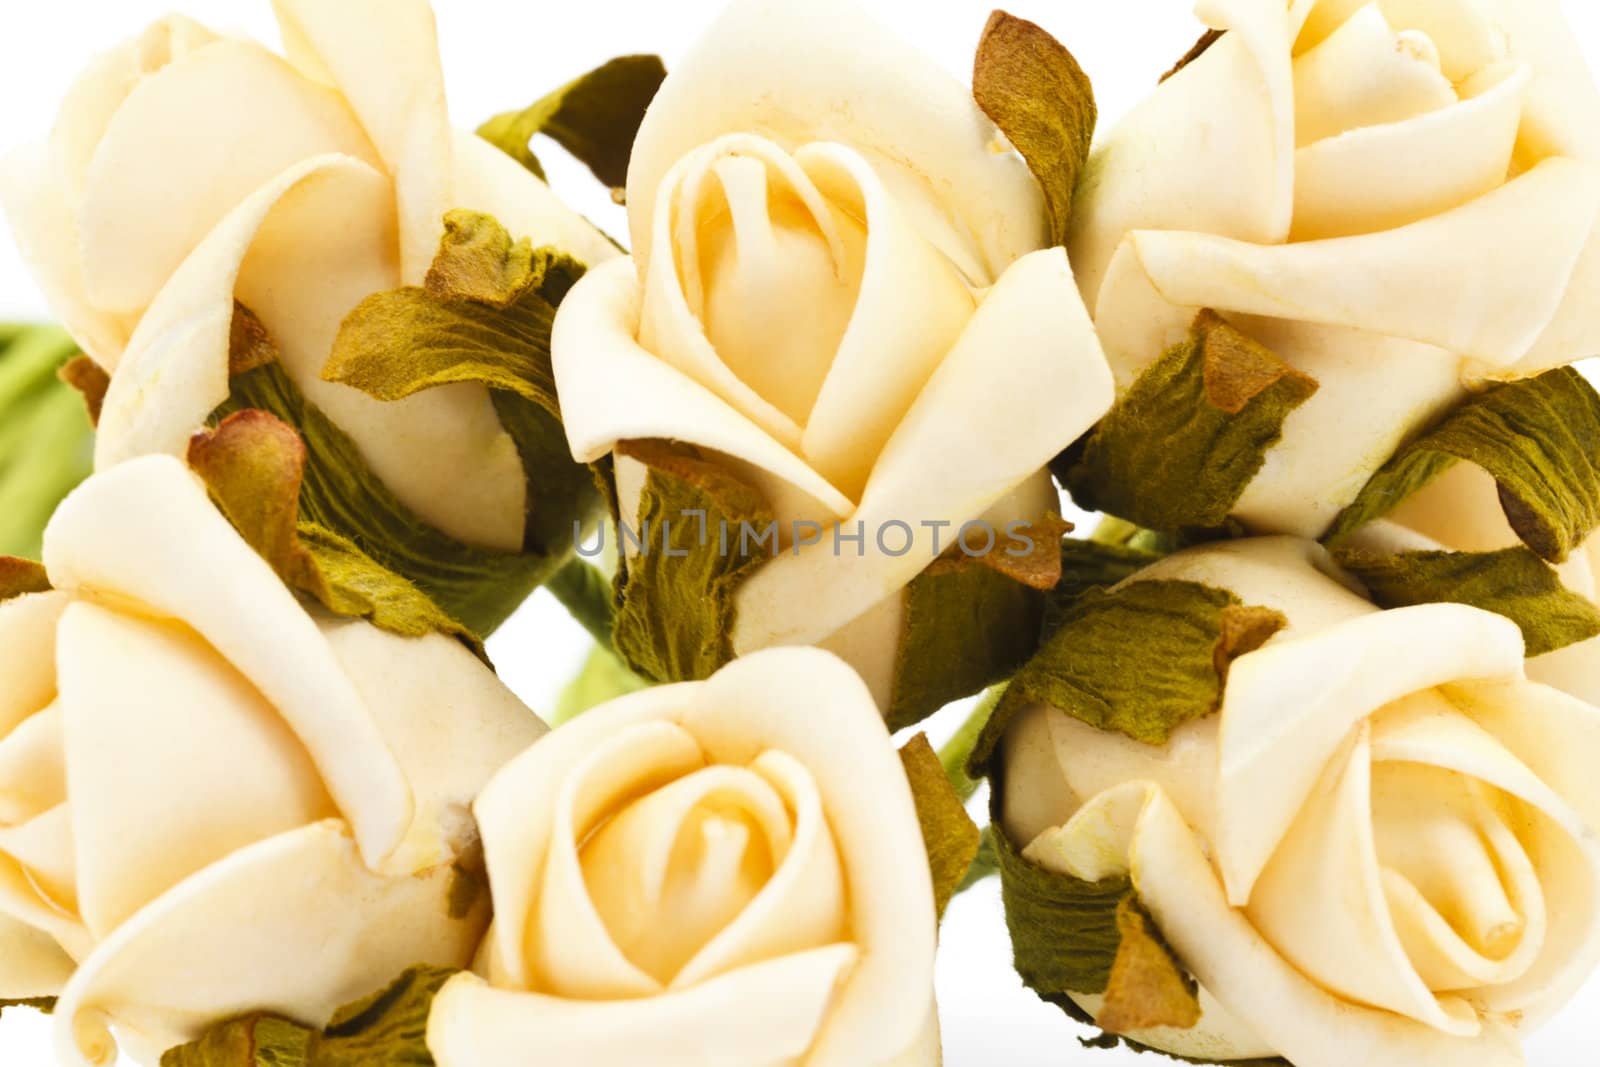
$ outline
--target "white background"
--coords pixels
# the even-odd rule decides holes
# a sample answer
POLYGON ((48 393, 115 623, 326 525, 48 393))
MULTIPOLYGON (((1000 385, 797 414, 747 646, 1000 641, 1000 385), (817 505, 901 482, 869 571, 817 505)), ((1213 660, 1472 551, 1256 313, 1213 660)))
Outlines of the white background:
MULTIPOLYGON (((658 52, 672 65, 720 8, 719 0, 435 0, 452 113, 459 124, 473 126, 495 112, 519 107, 617 53, 658 52)), ((1013 972, 995 884, 991 882, 953 903, 943 926, 938 988, 946 1040, 946 1062, 953 1067, 1061 1067, 1072 1064, 1157 1067, 1159 1059, 1081 1049, 1078 1028, 1023 989, 1013 972)), ((275 45, 277 38, 268 0, 0 0, 0 152, 45 135, 67 86, 90 53, 110 47, 174 6, 217 29, 242 31, 275 45)), ((1190 0, 1010 0, 1008 10, 1041 23, 1072 49, 1094 80, 1104 124, 1113 121, 1153 86, 1203 29, 1189 14, 1190 0)), ((588 639, 541 593, 490 644, 503 677, 536 709, 547 709, 584 654, 588 639)), ((991 7, 983 0, 863 0, 864 4, 963 78, 969 75, 973 48, 991 7)), ((1527 1043, 1530 1067, 1593 1067, 1600 1059, 1600 987, 1599 980, 1561 1018, 1527 1043)), ((613 234, 626 233, 621 212, 585 172, 552 148, 540 152, 558 192, 613 234)), ((8 1067, 47 1067, 51 1063, 45 1019, 16 1010, 0 1021, 0 1063, 8 1067)), ((22 265, 0 218, 0 319, 43 318, 49 313, 22 265)), ((1563 0, 1593 67, 1600 68, 1600 10, 1592 0, 1563 0)), ((954 708, 933 721, 935 741, 961 721, 954 708)))

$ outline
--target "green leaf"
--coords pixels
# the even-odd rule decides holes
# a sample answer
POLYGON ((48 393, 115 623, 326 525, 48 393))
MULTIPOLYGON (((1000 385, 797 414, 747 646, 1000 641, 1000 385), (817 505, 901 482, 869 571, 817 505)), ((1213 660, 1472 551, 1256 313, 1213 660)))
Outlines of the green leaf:
POLYGON ((265 411, 250 409, 225 417, 216 427, 196 434, 189 443, 188 463, 206 483, 214 500, 246 541, 272 566, 287 585, 308 595, 339 616, 365 618, 382 629, 409 637, 436 631, 458 637, 482 655, 477 637, 408 581, 370 558, 351 540, 326 527, 301 521, 302 485, 307 462, 307 446, 294 428, 265 411))
POLYGON ((653 54, 617 57, 522 110, 499 114, 480 127, 477 134, 512 156, 542 179, 545 172, 529 146, 533 137, 543 132, 591 169, 597 178, 611 188, 625 187, 631 149, 644 115, 667 73, 661 59, 653 54))
POLYGON ((647 688, 651 683, 630 671, 616 653, 607 647, 596 645, 589 653, 578 673, 561 691, 549 720, 550 725, 555 728, 575 718, 582 713, 616 698, 647 688))
POLYGON ((911 582, 905 593, 902 629, 887 720, 893 731, 912 725, 953 701, 968 696, 1009 677, 1037 649, 1045 595, 986 564, 983 558, 958 554, 941 556, 911 582))
POLYGON ((12 556, 0 556, 0 603, 24 595, 48 592, 52 587, 43 564, 31 560, 12 556))
POLYGON ((1035 656, 1015 675, 974 750, 970 766, 979 773, 986 769, 1007 726, 1019 711, 1036 703, 1048 704, 1098 729, 1114 731, 1151 746, 1165 744, 1180 725, 1213 714, 1219 708, 1229 666, 1234 659, 1258 648, 1287 622, 1281 614, 1262 608, 1245 606, 1231 592, 1191 582, 1148 579, 1112 589, 1091 588, 1064 611, 1058 627, 1035 656))
POLYGON ((1338 517, 1328 539, 1333 545, 1368 523, 1385 515, 1459 461, 1474 463, 1495 478, 1506 517, 1523 542, 1546 561, 1561 562, 1600 525, 1600 396, 1574 368, 1560 368, 1527 380, 1497 385, 1465 401, 1427 432, 1400 450, 1365 486, 1354 502, 1338 517))
POLYGON ((937 913, 941 918, 948 903, 965 877, 979 850, 980 832, 966 811, 963 802, 947 776, 940 759, 925 735, 918 733, 900 749, 900 756, 911 788, 932 877, 937 913))
POLYGON ((735 612, 735 590, 748 573, 770 559, 776 545, 776 524, 763 493, 730 472, 725 464, 703 459, 693 447, 652 440, 619 442, 615 455, 638 461, 648 469, 634 529, 645 544, 619 571, 620 605, 615 621, 615 646, 632 671, 653 682, 704 680, 734 657, 731 638, 735 612), (771 528, 771 539, 762 545, 755 542, 771 528))
POLYGON ((1376 603, 1385 608, 1440 602, 1458 603, 1491 611, 1511 619, 1521 628, 1529 657, 1538 656, 1600 635, 1600 606, 1564 587, 1557 572, 1526 547, 1515 547, 1498 551, 1477 553, 1438 551, 1382 553, 1349 548, 1335 552, 1336 561, 1365 584, 1376 603))
POLYGON ((555 598, 590 635, 600 647, 610 650, 613 646, 615 608, 615 581, 580 557, 573 557, 550 578, 545 586, 555 598))
POLYGON ((996 829, 991 835, 999 862, 1003 900, 1017 971, 1027 986, 1042 996, 1106 995, 1106 1004, 1097 1023, 1106 1029, 1144 1029, 1154 1026, 1193 1027, 1199 1020, 1197 990, 1141 906, 1130 878, 1126 875, 1090 882, 1044 868, 1023 856, 1004 832, 996 829))
POLYGON ((1054 467, 1080 507, 1107 512, 1152 531, 1170 532, 1224 528, 1240 496, 1259 471, 1269 450, 1281 439, 1284 419, 1316 392, 1318 384, 1207 310, 1200 314, 1187 341, 1173 347, 1144 372, 1083 443, 1060 458, 1054 467))
POLYGON ((425 1043, 428 1016, 437 993, 457 971, 420 965, 407 971, 387 988, 339 1010, 321 1033, 274 1015, 256 1013, 217 1024, 200 1040, 168 1050, 161 1058, 161 1067, 433 1067, 435 1062, 425 1043))
POLYGON ((597 514, 600 503, 590 470, 572 459, 562 426, 551 361, 550 337, 557 307, 585 269, 568 255, 549 248, 534 249, 528 239, 515 242, 492 216, 454 210, 445 217, 446 232, 424 286, 398 289, 369 296, 344 320, 323 373, 324 379, 352 386, 380 400, 395 401, 443 385, 471 382, 490 388, 503 425, 516 442, 528 482, 527 553, 562 560, 572 549, 574 527, 597 514))
POLYGON ((1023 157, 1043 191, 1054 245, 1064 245, 1070 228, 1074 192, 1088 159, 1098 114, 1091 82, 1071 53, 1042 28, 1029 21, 996 10, 983 31, 974 66, 973 84, 975 101, 1023 157))
POLYGON ((92 427, 80 396, 57 376, 78 350, 66 333, 54 327, 8 326, 0 334, 0 554, 37 558, 41 552, 42 533, 57 505, 92 469, 92 427))
POLYGON ((300 497, 300 520, 346 540, 381 567, 402 576, 471 632, 484 636, 496 629, 565 559, 537 555, 496 552, 460 543, 419 518, 370 470, 354 442, 303 395, 277 362, 264 363, 233 377, 231 398, 212 415, 213 425, 244 409, 268 412, 296 429, 307 445, 300 497))

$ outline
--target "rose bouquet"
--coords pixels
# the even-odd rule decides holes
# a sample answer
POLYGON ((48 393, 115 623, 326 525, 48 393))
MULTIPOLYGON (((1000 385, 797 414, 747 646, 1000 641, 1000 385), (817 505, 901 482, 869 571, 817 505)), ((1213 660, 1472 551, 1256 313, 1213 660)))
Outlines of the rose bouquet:
POLYGON ((946 1059, 933 973, 949 901, 993 878, 1006 916, 988 927, 1026 986, 1102 1046, 1198 1061, 1320 1067, 1518 1067, 1526 1037, 1573 1002, 1600 963, 1600 396, 1573 365, 1600 350, 1600 95, 1555 0, 1204 0, 1205 35, 1124 115, 1100 129, 1092 68, 1043 27, 1000 10, 973 24, 971 77, 953 74, 853 1, 733 0, 679 59, 628 54, 467 131, 451 124, 434 15, 424 0, 274 0, 282 53, 174 15, 88 63, 45 141, 0 160, 0 202, 59 327, 0 327, 0 1005, 49 1011, 50 1058, 66 1067, 548 1067, 929 1067, 946 1059), (595 639, 589 658, 542 720, 499 679, 491 658, 537 656, 504 621, 542 587, 595 639), (556 142, 626 208, 614 239, 557 198, 537 138, 556 142))

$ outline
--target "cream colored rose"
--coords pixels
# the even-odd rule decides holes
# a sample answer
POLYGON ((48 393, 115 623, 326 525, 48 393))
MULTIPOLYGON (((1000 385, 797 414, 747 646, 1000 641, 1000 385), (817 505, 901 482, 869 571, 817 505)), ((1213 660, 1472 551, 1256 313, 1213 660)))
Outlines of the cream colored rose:
POLYGON ((275 0, 289 58, 283 59, 252 42, 217 35, 182 17, 168 18, 92 64, 69 93, 48 143, 13 156, 0 175, 0 187, 16 238, 59 319, 112 378, 98 440, 98 467, 154 451, 182 456, 188 437, 228 395, 229 334, 236 299, 261 318, 299 389, 355 441, 372 470, 417 514, 459 540, 508 551, 522 547, 526 491, 520 458, 482 386, 460 383, 388 404, 319 378, 341 321, 365 296, 421 281, 439 246, 446 211, 460 207, 492 214, 516 236, 558 246, 590 264, 615 254, 607 242, 516 163, 476 137, 453 131, 448 121, 432 13, 424 0, 275 0))
POLYGON ((464 966, 488 921, 486 900, 452 916, 453 864, 476 838, 469 805, 493 772, 543 733, 543 726, 464 645, 441 635, 408 640, 303 607, 212 506, 201 483, 171 457, 144 457, 94 477, 64 502, 46 533, 45 559, 56 590, 0 604, 0 995, 57 995, 57 1053, 62 1065, 110 1064, 118 1051, 108 1026, 146 1064, 220 1020, 260 1009, 314 1024, 418 962, 464 966))
MULTIPOLYGON (((1382 522, 1373 524, 1356 534, 1362 545, 1400 551, 1449 550, 1467 552, 1490 552, 1522 544, 1507 520, 1495 480, 1479 466, 1460 462, 1402 503, 1382 522)), ((1600 638, 1592 638, 1528 660, 1528 676, 1600 706, 1600 638)), ((1593 535, 1556 568, 1567 588, 1588 599, 1600 604, 1600 535, 1593 535)))
POLYGON ((1078 196, 1070 252, 1121 391, 1172 344, 1183 339, 1199 308, 1213 308, 1321 384, 1318 393, 1288 417, 1282 439, 1237 504, 1236 515, 1258 530, 1318 536, 1402 442, 1461 398, 1465 386, 1486 378, 1519 378, 1596 354, 1600 308, 1589 296, 1600 282, 1600 97, 1554 0, 1203 0, 1196 12, 1226 34, 1117 125, 1097 148, 1078 196))
POLYGON ((870 1067, 938 1064, 940 1056, 931 987, 936 925, 928 864, 908 782, 873 702, 858 677, 835 657, 813 649, 783 649, 739 659, 705 682, 657 687, 591 710, 538 743, 494 778, 474 807, 483 835, 496 920, 480 955, 479 973, 452 978, 433 1005, 427 1044, 442 1067, 514 1067, 529 1061, 614 1067, 870 1067))
MULTIPOLYGON (((669 77, 644 120, 633 154, 627 189, 634 255, 589 273, 556 318, 552 355, 573 455, 594 461, 623 441, 657 438, 685 442, 725 461, 765 493, 789 550, 797 522, 815 522, 829 534, 761 566, 739 591, 734 647, 739 653, 774 645, 820 643, 841 652, 883 696, 900 634, 902 590, 971 519, 1034 521, 1060 506, 1043 466, 1108 409, 1111 382, 1062 249, 1047 250, 1043 199, 1020 157, 1003 150, 967 88, 842 0, 797 6, 784 0, 739 0, 669 77), (864 533, 864 549, 834 546, 834 525, 864 533)), ((641 465, 622 458, 616 471, 625 520, 636 525, 641 465)))
POLYGON ((1185 1055, 1224 1060, 1281 1054, 1299 1067, 1497 1067, 1522 1063, 1518 1040, 1564 1005, 1600 962, 1599 709, 1522 676, 1522 641, 1516 626, 1497 615, 1448 603, 1381 612, 1350 588, 1319 547, 1291 539, 1263 539, 1201 548, 1169 558, 1133 579, 1179 579, 1213 585, 1288 616, 1288 628, 1230 666, 1220 713, 1182 726, 1164 747, 1146 746, 1042 706, 1027 711, 1007 739, 1004 820, 1008 834, 1039 864, 1089 880, 1127 872, 1169 944, 1202 986, 1203 1018, 1196 1029, 1136 1033, 1136 1039, 1185 1055))

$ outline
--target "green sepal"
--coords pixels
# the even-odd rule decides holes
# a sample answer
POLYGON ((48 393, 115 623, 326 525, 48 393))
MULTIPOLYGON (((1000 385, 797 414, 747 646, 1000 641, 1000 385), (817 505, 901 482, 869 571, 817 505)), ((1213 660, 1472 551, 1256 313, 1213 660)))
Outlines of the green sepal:
POLYGON ((979 106, 1023 157, 1044 193, 1053 245, 1065 245, 1070 228, 1074 193, 1087 162, 1098 115, 1092 84, 1070 52, 1037 24, 995 10, 982 33, 974 66, 973 92, 979 106))
POLYGON ((937 913, 940 917, 963 881, 979 851, 980 831, 971 818, 926 735, 919 733, 911 738, 900 750, 899 754, 912 792, 931 873, 937 913))
POLYGON ((614 189, 625 186, 631 149, 645 113, 667 73, 658 55, 632 55, 615 58, 525 108, 497 115, 480 127, 476 133, 520 162, 541 179, 546 174, 529 146, 533 137, 543 132, 589 168, 601 182, 614 189))
POLYGON ((693 447, 654 440, 619 442, 615 456, 636 461, 648 468, 635 523, 629 524, 645 543, 618 571, 619 606, 614 625, 614 645, 631 670, 653 682, 704 680, 734 658, 732 643, 736 588, 753 569, 770 560, 775 547, 776 521, 761 490, 735 476, 724 464, 703 459, 693 447), (770 528, 773 539, 761 546, 754 542, 770 528))
POLYGON ((12 556, 0 556, 0 603, 20 596, 48 592, 52 588, 44 564, 28 559, 12 556))
POLYGON ((278 1016, 258 1013, 230 1020, 212 1027, 200 1040, 165 1051, 160 1062, 161 1067, 310 1067, 315 1032, 278 1016))
POLYGON ((435 1062, 426 1045, 427 1022, 432 1003, 441 988, 458 971, 422 965, 406 971, 387 988, 340 1009, 322 1032, 273 1015, 257 1013, 216 1024, 199 1040, 164 1052, 160 1067, 431 1067, 435 1062))
POLYGON ((1233 660, 1259 647, 1287 623, 1281 613, 1245 605, 1229 591, 1187 581, 1140 580, 1109 590, 1099 587, 1089 589, 1062 612, 1058 625, 1036 655, 1015 675, 976 744, 969 765, 974 774, 986 772, 1004 731, 1018 712, 1036 703, 1047 704, 1097 729, 1115 731, 1144 744, 1164 745, 1180 726, 1218 711, 1228 670, 1233 660))
POLYGON ((1200 313, 1188 339, 1170 349, 1148 368, 1084 441, 1060 457, 1053 467, 1080 507, 1109 513, 1149 530, 1165 532, 1212 530, 1227 527, 1233 508, 1264 463, 1266 453, 1280 441, 1285 418, 1318 390, 1316 381, 1290 367, 1269 350, 1241 333, 1212 311, 1200 313))
POLYGON ((615 606, 615 581, 579 556, 574 556, 548 580, 545 587, 552 595, 589 634, 601 648, 609 650, 613 647, 615 606))
POLYGON ((57 1003, 57 997, 40 997, 9 1000, 0 1000, 0 1014, 3 1014, 4 1010, 14 1008, 24 1008, 37 1011, 47 1015, 52 1014, 57 1003))
POLYGON ((596 645, 589 653, 579 671, 560 693, 548 721, 553 729, 593 708, 617 698, 649 687, 651 683, 632 672, 610 647, 596 645))
POLYGON ((402 576, 381 566, 348 538, 316 523, 302 521, 301 508, 308 449, 296 429, 266 411, 250 409, 227 416, 214 428, 197 433, 189 442, 188 463, 206 483, 213 498, 241 536, 267 561, 288 586, 311 597, 336 615, 367 619, 383 630, 415 638, 434 631, 458 637, 481 656, 482 645, 474 634, 402 576))
POLYGON ((77 347, 62 329, 42 326, 8 326, 0 334, 0 554, 37 558, 41 552, 43 530, 59 502, 92 471, 93 433, 84 403, 76 393, 57 374, 77 353, 77 347))
POLYGON ((913 580, 905 590, 902 627, 887 718, 891 731, 913 725, 955 700, 969 696, 1006 679, 1028 660, 1038 646, 1045 594, 997 570, 983 559, 958 553, 941 556, 913 580))
POLYGON ((1105 1029, 1134 1030, 1162 1026, 1190 1028, 1200 1020, 1197 988, 1139 902, 1137 891, 1126 874, 1093 883, 1045 868, 1023 856, 995 820, 990 832, 1000 871, 1003 901, 1017 972, 1027 986, 1045 999, 1073 995, 1105 995, 1105 1003, 1095 1024, 1105 1029))
POLYGON ((1557 572, 1528 548, 1519 546, 1498 551, 1477 553, 1438 551, 1384 553, 1348 548, 1335 552, 1335 560, 1364 584, 1379 607, 1392 608, 1439 602, 1459 603, 1494 612, 1513 620, 1522 630, 1528 657, 1535 657, 1600 635, 1600 606, 1564 587, 1557 572))
POLYGON ((557 307, 584 272, 582 264, 554 248, 534 248, 528 238, 516 242, 493 217, 463 210, 448 213, 440 250, 423 284, 370 295, 343 321, 322 376, 389 402, 449 384, 476 383, 489 387, 503 426, 516 443, 527 480, 528 504, 524 552, 560 562, 571 551, 575 528, 596 515, 600 504, 589 468, 572 460, 563 428, 551 362, 550 338, 557 307))
POLYGON ((1048 596, 1041 633, 1046 639, 1060 628, 1070 608, 1085 594, 1094 589, 1108 589, 1133 576, 1160 559, 1164 554, 1137 547, 1137 538, 1121 545, 1089 540, 1067 539, 1061 545, 1062 570, 1058 583, 1048 596))
POLYGON ((212 415, 212 425, 239 411, 257 410, 269 413, 298 430, 307 450, 300 495, 300 520, 348 541, 379 566, 403 577, 472 633, 486 636, 499 626, 564 560, 521 553, 503 553, 464 544, 425 522, 399 500, 367 464, 355 443, 314 405, 307 400, 276 361, 268 361, 233 376, 230 399, 212 415))
POLYGON ((1560 563, 1600 525, 1600 394, 1573 368, 1559 368, 1530 379, 1497 385, 1466 400, 1431 429, 1401 449, 1364 487, 1355 501, 1339 515, 1327 539, 1334 545, 1361 527, 1385 515, 1459 461, 1466 461, 1483 469, 1496 480, 1504 513, 1520 540, 1545 560, 1560 563))

